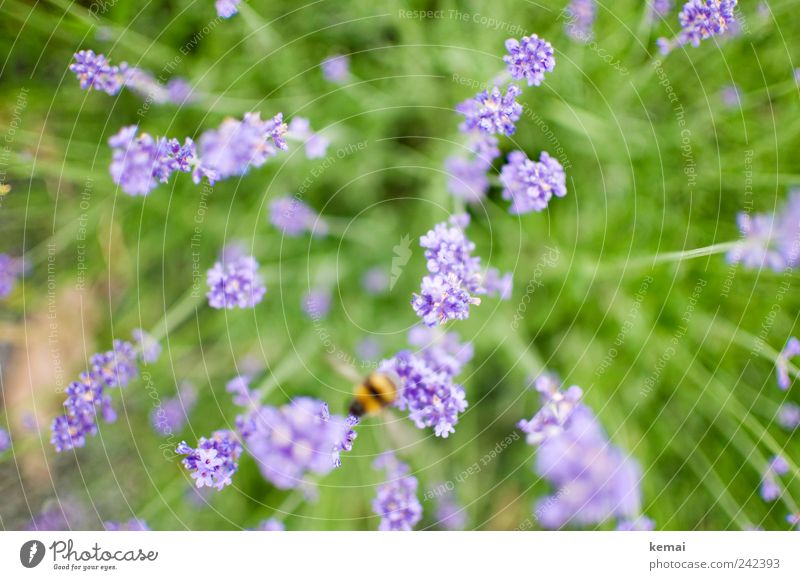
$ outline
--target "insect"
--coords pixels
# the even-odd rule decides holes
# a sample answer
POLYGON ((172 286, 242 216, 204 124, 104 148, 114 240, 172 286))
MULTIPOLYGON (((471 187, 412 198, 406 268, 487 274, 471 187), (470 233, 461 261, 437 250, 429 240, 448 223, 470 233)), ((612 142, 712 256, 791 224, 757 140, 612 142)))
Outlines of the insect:
POLYGON ((360 383, 354 387, 353 400, 349 408, 349 413, 357 417, 367 414, 375 414, 393 403, 396 399, 398 390, 396 378, 388 374, 379 372, 372 372, 360 383))

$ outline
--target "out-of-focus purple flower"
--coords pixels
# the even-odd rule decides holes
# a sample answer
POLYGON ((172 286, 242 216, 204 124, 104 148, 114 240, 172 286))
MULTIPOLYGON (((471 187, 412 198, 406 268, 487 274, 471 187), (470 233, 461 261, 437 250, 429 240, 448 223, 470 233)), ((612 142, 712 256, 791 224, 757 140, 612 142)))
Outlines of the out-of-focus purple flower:
POLYGON ((315 321, 325 318, 328 314, 331 308, 332 300, 330 290, 322 288, 312 289, 303 296, 302 303, 303 310, 308 317, 315 321))
POLYGON ((622 520, 618 522, 616 529, 618 531, 653 531, 655 528, 655 522, 651 519, 642 515, 637 518, 629 520, 622 520))
POLYGON ((137 94, 147 102, 162 103, 168 102, 169 94, 166 88, 158 82, 154 76, 149 72, 137 67, 128 67, 126 63, 122 63, 120 72, 123 76, 123 85, 137 94))
POLYGON ((800 406, 790 402, 788 402, 781 405, 778 412, 777 421, 783 428, 789 431, 792 431, 796 429, 800 426, 800 406))
POLYGON ((84 511, 79 504, 70 498, 66 499, 61 498, 58 500, 52 500, 47 502, 36 516, 34 516, 25 529, 31 531, 63 531, 79 529, 85 524, 86 517, 84 511))
POLYGON ((482 91, 473 98, 465 101, 456 107, 456 111, 466 117, 460 128, 463 132, 477 130, 487 134, 497 134, 511 136, 515 131, 515 123, 520 117, 523 107, 516 101, 516 97, 520 95, 521 91, 515 84, 509 84, 505 94, 496 86, 490 91, 482 91))
POLYGON ((564 17, 566 21, 565 29, 568 35, 574 39, 580 41, 587 43, 593 38, 593 26, 596 16, 596 5, 594 0, 572 0, 568 6, 564 9, 564 17))
POLYGON ((288 150, 284 137, 288 129, 280 112, 270 119, 262 120, 259 113, 245 113, 242 121, 231 118, 225 119, 218 128, 205 131, 199 139, 200 158, 203 166, 214 172, 218 179, 226 179, 233 176, 245 175, 251 167, 259 167, 281 150, 288 150))
POLYGON ((7 254, 0 253, 0 299, 4 298, 9 295, 15 286, 18 277, 21 272, 20 262, 16 260, 7 254))
POLYGON ((420 349, 418 354, 433 371, 445 373, 453 379, 462 372, 464 366, 473 358, 474 350, 472 343, 468 342, 462 343, 457 332, 442 332, 441 329, 417 325, 410 329, 408 335, 409 344, 420 349))
POLYGON ((299 397, 280 407, 260 406, 237 418, 237 426, 247 450, 257 461, 264 477, 281 489, 295 488, 311 483, 305 479, 310 474, 324 475, 336 467, 340 451, 344 450, 347 441, 351 442, 354 437, 350 432, 353 426, 349 420, 340 416, 330 414, 324 402, 308 397, 299 397))
POLYGON ((500 154, 497 137, 477 131, 470 132, 470 141, 467 147, 469 152, 468 156, 453 156, 446 159, 445 164, 445 169, 448 175, 447 189, 454 195, 470 203, 480 202, 485 196, 490 184, 487 174, 491 167, 493 162, 500 154))
POLYGON ((166 86, 167 98, 170 102, 177 104, 182 104, 192 100, 193 90, 192 86, 186 79, 179 77, 174 77, 168 81, 166 86))
POLYGON ((238 240, 234 240, 225 244, 222 248, 219 255, 219 259, 222 263, 224 265, 238 261, 240 258, 248 256, 249 252, 247 246, 242 242, 238 240))
POLYGON ((135 329, 132 334, 140 358, 146 363, 153 363, 157 361, 162 350, 160 343, 154 338, 142 329, 135 329))
POLYGON ((211 308, 252 308, 262 301, 267 289, 258 273, 258 263, 252 256, 244 256, 235 261, 225 264, 218 262, 207 272, 207 281, 209 288, 207 295, 211 308))
POLYGON ((96 54, 91 50, 82 50, 74 55, 75 62, 68 67, 79 79, 81 88, 85 90, 93 89, 103 91, 110 95, 116 95, 123 86, 123 78, 119 67, 111 65, 103 54, 96 54))
POLYGON ((742 104, 742 96, 740 88, 735 84, 730 84, 723 87, 720 94, 721 95, 721 99, 724 105, 729 108, 740 108, 742 104))
POLYGON ((551 438, 561 435, 564 431, 572 414, 579 405, 583 390, 576 386, 572 386, 562 393, 557 382, 552 376, 544 374, 535 380, 535 387, 541 396, 542 408, 529 420, 522 420, 516 425, 527 435, 526 440, 529 445, 539 445, 551 438))
POLYGON ((324 157, 327 151, 329 140, 319 134, 312 131, 308 119, 301 117, 294 117, 289 124, 287 138, 292 138, 304 143, 306 157, 309 159, 315 159, 324 157))
POLYGON ((546 72, 553 72, 555 65, 555 61, 552 44, 534 34, 530 36, 523 36, 519 41, 513 38, 507 40, 505 44, 508 54, 503 59, 512 78, 518 80, 525 79, 529 86, 538 86, 542 83, 546 72))
POLYGON ((783 208, 774 215, 741 213, 737 214, 737 222, 743 239, 726 255, 729 263, 741 263, 748 269, 770 268, 777 272, 782 272, 785 268, 797 266, 800 253, 800 191, 795 190, 790 192, 788 201, 783 208))
POLYGON ((770 461, 765 472, 762 477, 762 481, 760 489, 760 494, 763 500, 769 502, 774 501, 781 495, 781 488, 778 482, 778 477, 786 474, 789 470, 789 466, 787 462, 783 457, 776 455, 770 461))
POLYGON ((233 395, 232 400, 235 405, 246 408, 255 406, 259 403, 260 397, 250 389, 250 377, 241 375, 230 380, 226 385, 226 391, 233 395))
MULTIPOLYGON (((451 531, 459 531, 465 529, 467 522, 467 515, 464 509, 460 506, 456 500, 455 495, 451 490, 436 497, 436 517, 438 526, 451 531)), ((440 489, 443 484, 440 484, 433 489, 440 489)))
POLYGON ((9 433, 4 429, 0 427, 0 455, 6 452, 11 446, 11 439, 9 433))
POLYGON ((375 461, 374 467, 378 469, 387 468, 387 481, 378 487, 377 495, 373 502, 373 510, 381 519, 379 526, 379 531, 410 531, 420 520, 422 516, 422 507, 416 495, 418 482, 415 477, 408 475, 408 467, 392 457, 390 461, 387 461, 385 455, 392 455, 388 452, 375 461))
POLYGON ((791 380, 789 375, 788 366, 789 359, 796 357, 800 354, 800 341, 795 337, 790 337, 787 342, 784 348, 779 354, 776 360, 776 369, 778 386, 783 390, 787 390, 791 384, 791 380))
POLYGON ((274 518, 270 518, 262 521, 259 524, 255 529, 257 531, 285 531, 285 526, 282 522, 274 518))
POLYGON ((698 47, 702 40, 727 33, 733 30, 737 23, 734 11, 738 0, 688 0, 679 14, 681 30, 675 39, 658 38, 658 45, 662 53, 666 55, 675 48, 688 44, 698 47))
POLYGON ((185 442, 181 442, 176 449, 176 453, 187 456, 183 459, 183 464, 195 481, 196 487, 201 488, 205 486, 221 490, 232 483, 232 477, 238 469, 238 460, 242 450, 241 445, 233 432, 228 430, 214 431, 211 438, 200 437, 196 448, 189 447, 185 442))
POLYGON ((383 351, 383 347, 379 341, 371 337, 367 337, 357 343, 355 347, 355 354, 363 361, 375 361, 380 358, 383 351))
POLYGON ((390 279, 389 275, 385 268, 377 267, 373 267, 366 271, 362 277, 361 282, 362 288, 371 294, 384 294, 389 287, 390 279))
POLYGON ((672 10, 673 6, 673 0, 649 0, 650 8, 650 16, 654 21, 656 17, 664 17, 672 10))
POLYGON ((273 199, 270 205, 270 222, 287 236, 298 236, 309 230, 314 235, 325 235, 327 231, 327 225, 312 208, 296 197, 286 195, 273 199))
POLYGON ((150 419, 153 427, 156 432, 163 436, 169 436, 181 430, 186 422, 189 414, 194 407, 197 397, 194 385, 188 382, 185 382, 181 384, 176 397, 166 399, 158 406, 152 410, 150 419))
POLYGON ((517 150, 508 154, 508 162, 501 170, 500 180, 504 187, 502 194, 503 198, 512 202, 509 211, 512 215, 522 214, 534 211, 538 212, 544 210, 553 196, 562 197, 566 196, 566 175, 560 163, 546 152, 542 152, 538 162, 534 162, 527 157, 524 152, 517 150))
POLYGON ((497 268, 488 268, 484 274, 483 285, 488 296, 492 296, 496 295, 502 300, 510 300, 513 289, 513 272, 507 272, 502 276, 497 268))
POLYGON ((800 512, 796 513, 791 513, 786 516, 786 521, 792 526, 796 528, 800 529, 800 512))
POLYGON ((141 519, 133 518, 125 522, 114 522, 110 521, 104 522, 105 530, 108 531, 151 531, 146 522, 141 519))
POLYGON ((219 17, 227 19, 233 16, 238 13, 238 8, 241 0, 216 0, 215 5, 216 10, 219 17))
POLYGON ((402 387, 395 404, 400 410, 407 410, 410 418, 418 428, 433 427, 436 436, 446 438, 455 431, 454 427, 458 422, 459 414, 465 410, 468 405, 463 387, 453 382, 452 378, 447 372, 435 371, 422 356, 416 355, 408 351, 401 351, 392 358, 381 362, 378 370, 391 373, 400 379, 402 387))
POLYGON ((334 55, 325 59, 321 64, 322 72, 325 79, 330 82, 340 84, 345 82, 349 77, 349 60, 347 56, 341 55, 334 55))

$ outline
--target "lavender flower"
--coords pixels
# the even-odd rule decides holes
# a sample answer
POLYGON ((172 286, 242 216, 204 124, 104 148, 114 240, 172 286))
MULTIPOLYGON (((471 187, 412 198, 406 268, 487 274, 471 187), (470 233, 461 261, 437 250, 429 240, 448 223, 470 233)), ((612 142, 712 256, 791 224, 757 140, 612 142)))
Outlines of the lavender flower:
POLYGON ((81 528, 86 518, 83 510, 80 505, 71 498, 64 499, 60 498, 57 500, 48 500, 38 514, 32 518, 26 529, 30 531, 67 531, 81 528))
MULTIPOLYGON (((448 491, 441 495, 437 496, 435 513, 438 525, 446 530, 453 531, 464 530, 467 523, 467 516, 465 510, 460 506, 456 500, 455 495, 452 491, 448 491)), ((433 489, 442 489, 443 484, 439 484, 433 489)))
POLYGON ((490 185, 487 173, 488 168, 473 160, 454 156, 446 159, 445 164, 445 170, 448 175, 447 188, 453 195, 470 203, 478 203, 485 197, 490 185))
POLYGON ((0 455, 6 452, 11 446, 11 439, 9 433, 4 429, 0 427, 0 455))
POLYGON ((663 17, 667 15, 673 8, 673 4, 672 0, 649 0, 650 8, 650 13, 651 19, 655 20, 656 17, 663 17))
POLYGON ((790 337, 787 342, 784 348, 779 354, 776 360, 776 368, 778 385, 782 390, 786 390, 790 387, 791 382, 788 370, 788 363, 789 359, 800 355, 800 341, 795 337, 790 337))
POLYGON ((427 325, 432 326, 439 324, 443 324, 452 319, 461 320, 468 318, 470 305, 480 305, 480 299, 472 296, 464 289, 462 280, 452 273, 445 276, 438 275, 424 277, 422 281, 422 287, 419 294, 415 293, 412 302, 412 306, 417 314, 427 325))
POLYGON ((231 479, 238 468, 238 461, 242 448, 234 433, 228 430, 214 431, 210 439, 203 437, 198 440, 197 448, 191 448, 183 441, 176 447, 176 453, 188 456, 183 459, 183 465, 190 473, 195 482, 197 488, 208 487, 213 487, 219 490, 232 483, 231 479))
POLYGON ((333 456, 334 466, 338 468, 341 466, 341 452, 348 452, 352 450, 353 445, 353 441, 357 438, 357 434, 354 428, 359 422, 359 418, 350 414, 344 421, 344 432, 341 440, 335 443, 333 456))
POLYGON ((760 490, 760 494, 763 500, 770 502, 775 500, 781 495, 781 488, 778 482, 778 477, 786 474, 789 470, 789 466, 786 460, 780 456, 774 456, 770 461, 765 472, 762 477, 762 481, 760 490))
POLYGON ((325 318, 328 314, 330 310, 332 301, 330 291, 327 289, 320 288, 311 290, 304 295, 302 301, 302 308, 308 317, 315 321, 325 318))
POLYGON ((679 21, 682 29, 676 38, 669 40, 665 38, 658 39, 658 45, 662 53, 666 55, 675 48, 688 44, 698 47, 701 41, 716 36, 724 34, 732 30, 736 24, 734 10, 737 4, 737 0, 688 0, 679 14, 679 21))
POLYGON ((461 373, 464 367, 473 358, 474 348, 470 342, 462 343, 457 332, 443 332, 438 328, 419 326, 412 327, 408 334, 408 343, 420 349, 417 355, 422 358, 429 368, 436 372, 444 373, 452 379, 461 373))
POLYGON ((17 278, 21 270, 19 262, 7 254, 0 253, 0 299, 4 298, 10 294, 16 284, 17 278))
POLYGON ((529 445, 539 445, 551 438, 563 434, 567 424, 572 414, 579 405, 582 394, 580 387, 572 386, 563 392, 559 390, 559 384, 549 375, 543 375, 535 380, 535 388, 540 393, 542 401, 542 408, 532 417, 531 421, 523 420, 519 421, 517 427, 527 435, 526 440, 529 445))
POLYGON ((233 262, 225 264, 218 262, 207 272, 207 281, 209 288, 207 295, 211 308, 252 308, 262 300, 266 292, 266 288, 258 273, 258 263, 252 256, 244 256, 233 262))
POLYGON ((287 136, 303 142, 305 147, 305 154, 308 159, 315 159, 324 157, 326 153, 329 143, 328 139, 311 130, 309 120, 302 117, 294 117, 288 127, 288 132, 287 136))
POLYGON ((385 268, 378 267, 373 267, 366 271, 362 277, 361 281, 361 285, 364 290, 373 295, 385 293, 388 288, 389 288, 390 278, 385 268))
POLYGON ((785 429, 789 431, 792 431, 796 429, 800 426, 800 406, 790 402, 784 404, 779 408, 777 420, 780 425, 785 429))
POLYGON ((796 528, 800 529, 800 512, 792 514, 786 515, 786 521, 792 526, 796 528))
POLYGON ((735 84, 730 84, 723 87, 720 94, 723 104, 728 108, 740 108, 742 104, 742 96, 741 89, 735 84))
POLYGON ((542 83, 546 72, 553 72, 555 65, 552 45, 534 34, 530 36, 523 36, 520 41, 512 38, 506 41, 505 46, 509 54, 503 57, 512 78, 518 80, 526 79, 529 86, 538 86, 542 83))
POLYGON ((167 94, 167 100, 173 103, 180 104, 191 101, 193 98, 193 89, 187 80, 180 77, 174 77, 168 81, 166 88, 167 94))
POLYGON ((616 530, 619 531, 653 531, 655 528, 655 522, 649 518, 643 515, 631 520, 623 520, 619 521, 616 530))
POLYGON ((215 5, 216 10, 219 17, 226 19, 230 18, 238 13, 238 7, 241 1, 242 0, 216 0, 215 5))
POLYGON ((566 22, 565 29, 568 35, 576 40, 584 42, 589 42, 593 36, 592 28, 596 17, 596 5, 594 0, 572 0, 566 9, 564 15, 566 22))
POLYGON ((150 417, 152 426, 157 433, 163 436, 169 436, 176 432, 181 430, 186 423, 188 415, 193 408, 196 402, 197 396, 195 387, 190 382, 184 382, 179 388, 177 396, 173 398, 165 399, 160 405, 153 409, 150 417))
POLYGON ((250 390, 250 377, 241 375, 230 380, 226 385, 226 391, 233 395, 233 401, 235 405, 246 408, 256 405, 259 400, 259 395, 250 390))
POLYGON ((261 120, 260 113, 246 113, 241 121, 231 118, 226 118, 217 129, 208 130, 202 134, 199 140, 200 155, 203 166, 212 171, 220 179, 225 179, 246 174, 251 167, 259 167, 281 150, 287 149, 284 137, 288 129, 280 112, 268 120, 261 120))
POLYGON ((516 98, 522 91, 515 85, 510 83, 504 95, 496 85, 491 92, 485 91, 477 94, 473 99, 469 99, 456 107, 456 111, 464 115, 465 119, 460 127, 462 131, 478 130, 487 134, 498 134, 510 136, 515 132, 515 123, 520 117, 522 110, 522 106, 516 102, 516 98))
POLYGON ((367 337, 357 343, 355 347, 355 354, 363 361, 374 361, 380 358, 383 349, 379 341, 371 337, 367 337))
POLYGON ((106 531, 150 531, 150 528, 144 520, 132 518, 125 522, 113 522, 109 521, 103 523, 106 531))
POLYGON ((416 495, 418 482, 416 478, 407 474, 408 470, 407 466, 395 460, 393 456, 388 460, 384 455, 375 460, 374 468, 379 469, 387 466, 387 481, 378 487, 377 495, 373 502, 373 510, 381 519, 379 531, 410 531, 420 520, 422 516, 422 507, 416 495))
POLYGON ((513 288, 513 276, 512 272, 507 272, 501 276, 499 270, 495 268, 488 268, 484 274, 483 285, 488 296, 492 296, 496 295, 502 300, 510 300, 513 288))
POLYGON ((306 397, 300 397, 281 407, 260 406, 237 418, 237 428, 249 453, 257 460, 263 476, 277 487, 284 489, 294 488, 307 483, 305 478, 311 473, 323 476, 335 468, 339 458, 339 453, 345 449, 356 435, 350 433, 354 424, 346 418, 330 415, 325 402, 306 397))
POLYGON ((325 59, 321 64, 322 72, 325 79, 330 82, 340 84, 345 82, 349 77, 349 60, 347 56, 341 55, 334 55, 325 59))
POLYGON ((454 383, 451 376, 446 372, 433 370, 423 357, 407 351, 400 351, 394 358, 382 361, 378 368, 383 372, 392 373, 402 381, 402 388, 395 404, 398 408, 409 412, 409 417, 419 429, 433 427, 436 436, 446 438, 455 431, 454 427, 458 422, 458 416, 468 405, 463 387, 454 383))
POLYGON ((74 55, 75 62, 68 67, 79 79, 81 88, 85 90, 99 90, 111 95, 117 94, 123 85, 123 78, 119 67, 111 65, 103 54, 96 54, 91 50, 83 50, 74 55))
POLYGON ((504 187, 503 198, 512 202, 509 211, 513 215, 545 210, 552 196, 561 197, 566 196, 566 177, 562 165, 546 152, 542 152, 538 162, 531 161, 523 152, 518 150, 511 152, 508 156, 508 162, 501 170, 500 180, 504 187))
POLYGON ((289 196, 284 196, 273 199, 270 205, 270 222, 287 236, 298 236, 309 230, 314 235, 325 235, 327 231, 327 224, 306 204, 295 197, 289 196))
POLYGON ((160 355, 162 348, 158 341, 142 329, 135 329, 132 334, 137 347, 138 354, 145 363, 153 363, 157 361, 160 355))
POLYGON ((274 518, 270 518, 260 522, 255 531, 285 531, 285 526, 282 522, 274 518))

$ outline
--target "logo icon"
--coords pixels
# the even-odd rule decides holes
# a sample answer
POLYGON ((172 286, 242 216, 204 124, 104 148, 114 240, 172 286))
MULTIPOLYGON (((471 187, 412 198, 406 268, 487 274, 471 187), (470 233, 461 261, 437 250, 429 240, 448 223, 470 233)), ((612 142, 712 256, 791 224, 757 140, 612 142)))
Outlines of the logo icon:
POLYGON ((45 547, 43 543, 37 540, 30 540, 23 544, 20 550, 20 560, 23 566, 27 568, 33 568, 40 564, 45 555, 45 547))
POLYGON ((410 237, 408 233, 401 238, 399 243, 393 247, 394 256, 392 257, 391 270, 390 291, 393 289, 403 271, 403 267, 408 263, 412 255, 410 237))

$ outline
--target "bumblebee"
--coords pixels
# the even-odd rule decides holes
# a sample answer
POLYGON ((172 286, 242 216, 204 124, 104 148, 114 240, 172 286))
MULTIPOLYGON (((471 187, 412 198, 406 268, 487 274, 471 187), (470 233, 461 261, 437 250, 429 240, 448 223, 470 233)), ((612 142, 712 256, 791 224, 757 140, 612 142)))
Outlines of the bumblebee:
POLYGON ((377 372, 372 372, 360 383, 354 387, 353 400, 349 408, 349 413, 357 417, 361 417, 366 414, 375 414, 393 403, 396 399, 398 390, 396 379, 388 374, 377 372))

